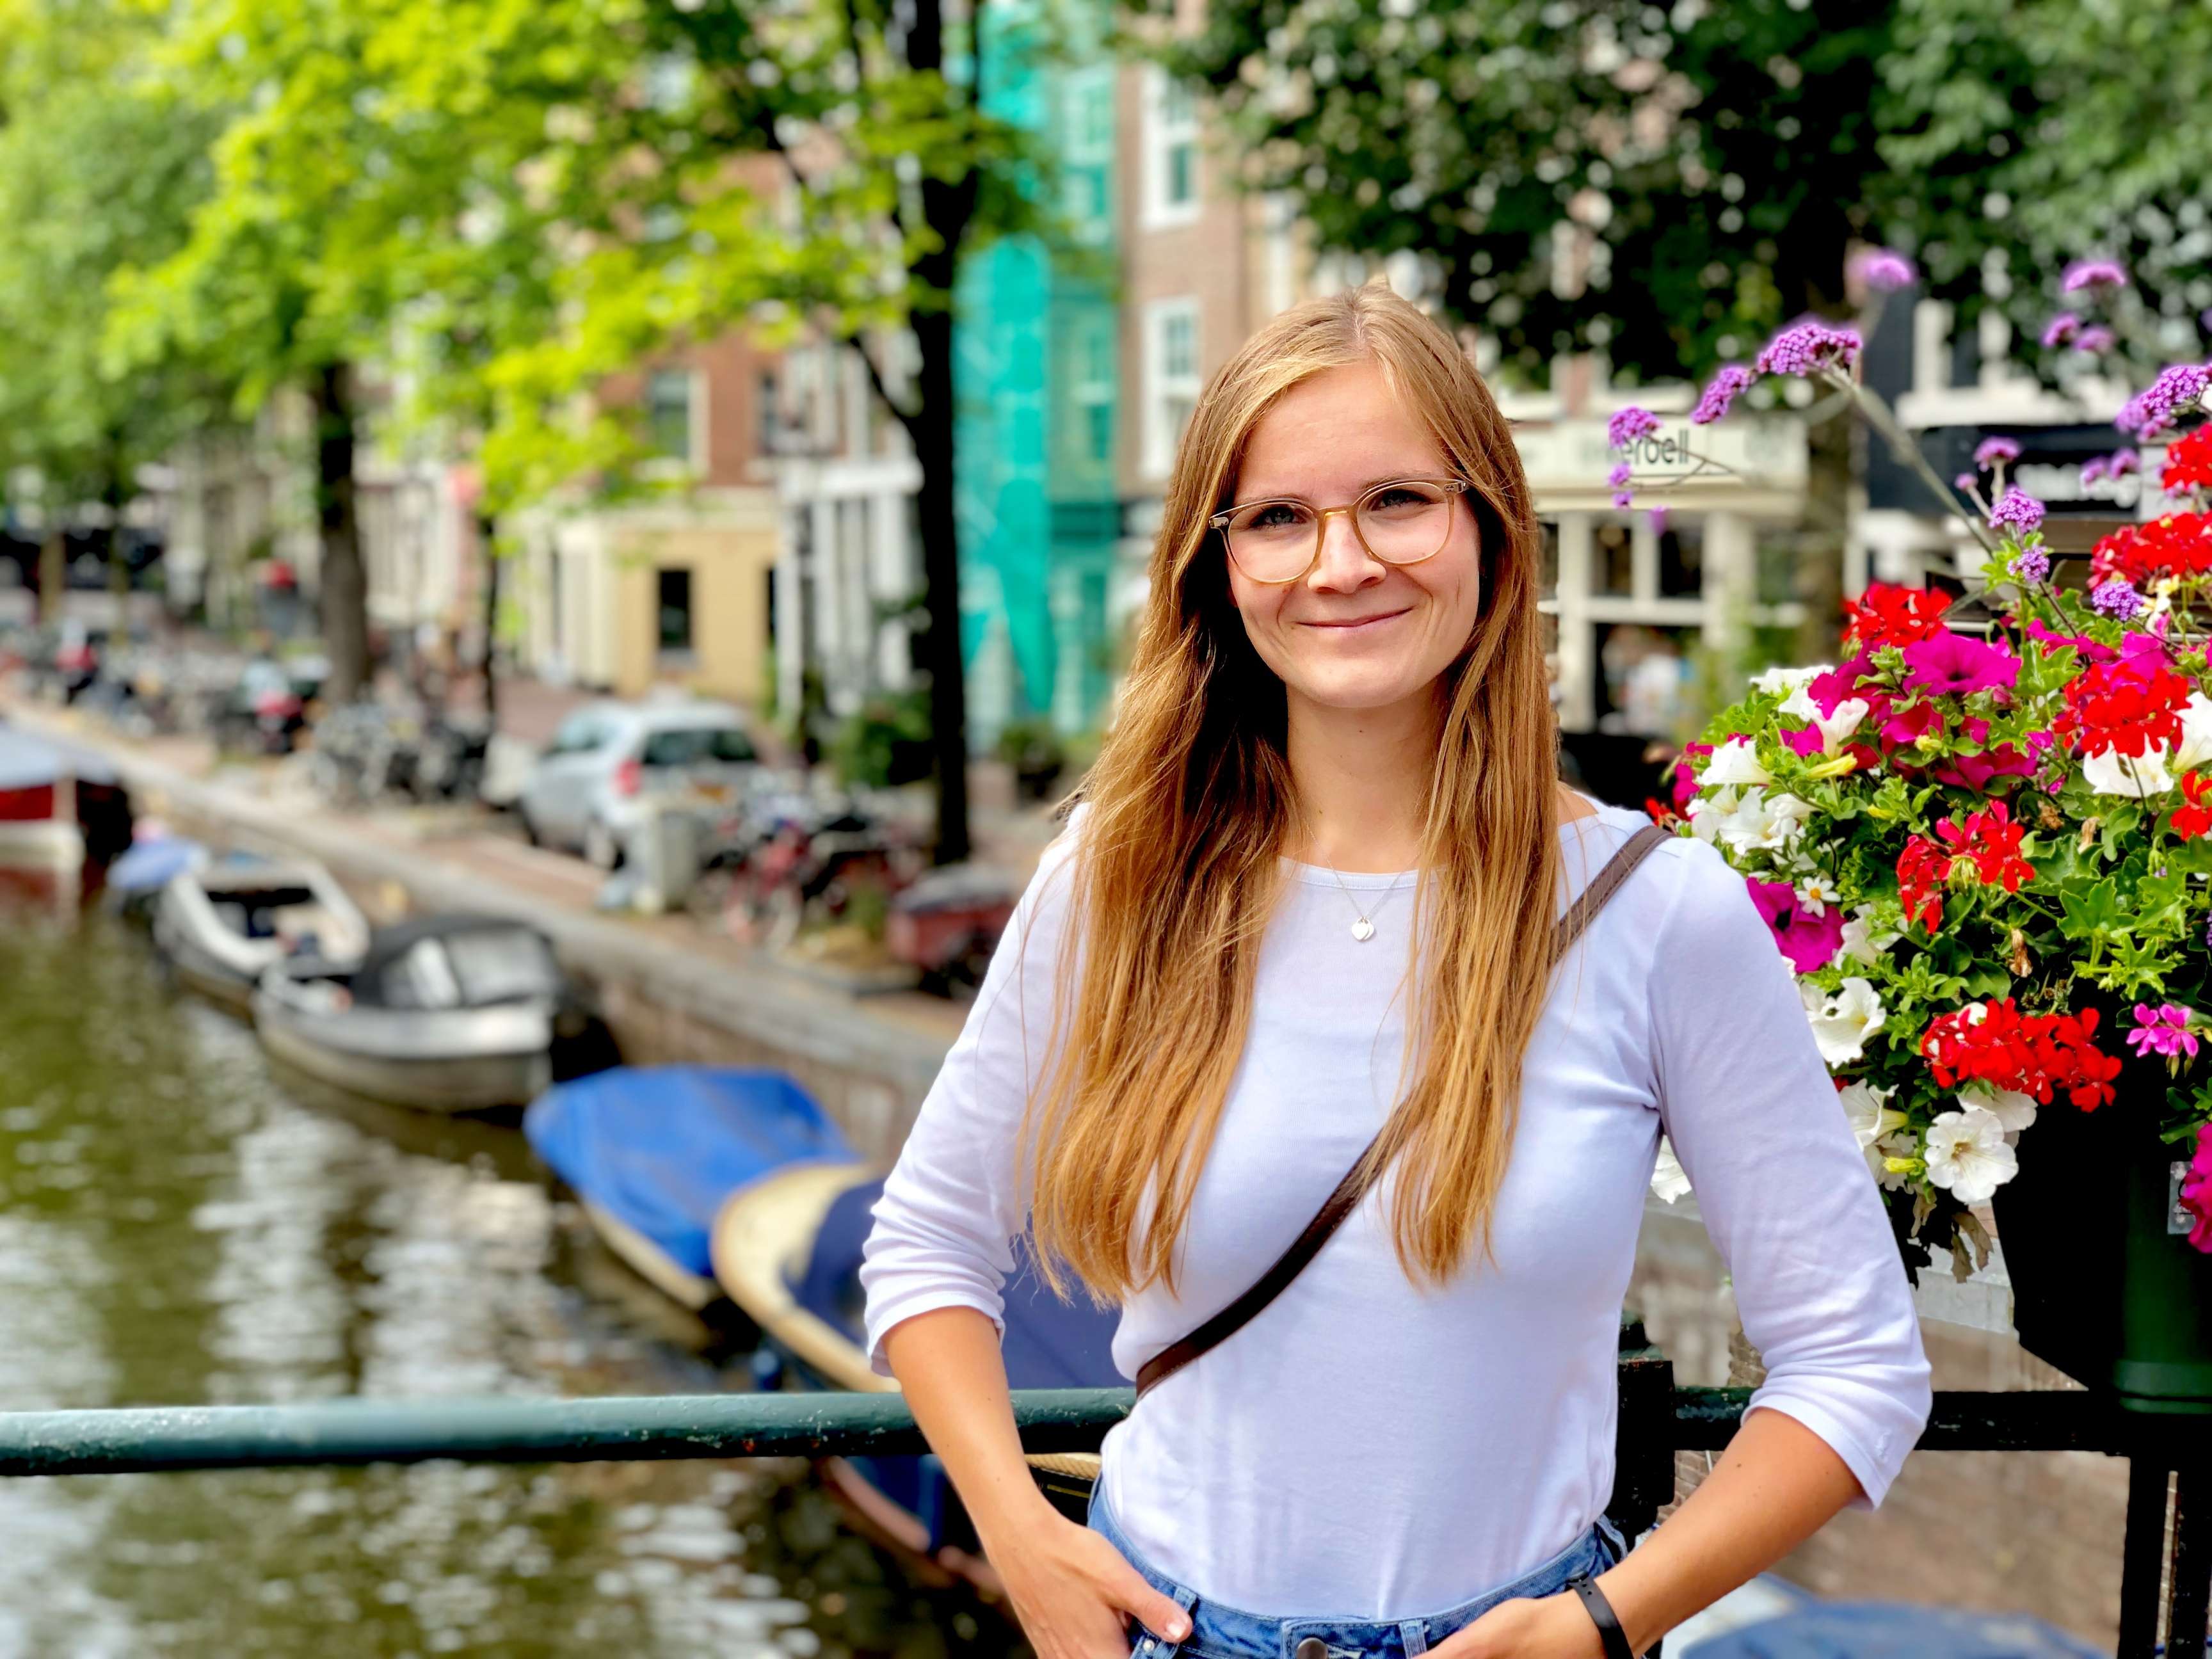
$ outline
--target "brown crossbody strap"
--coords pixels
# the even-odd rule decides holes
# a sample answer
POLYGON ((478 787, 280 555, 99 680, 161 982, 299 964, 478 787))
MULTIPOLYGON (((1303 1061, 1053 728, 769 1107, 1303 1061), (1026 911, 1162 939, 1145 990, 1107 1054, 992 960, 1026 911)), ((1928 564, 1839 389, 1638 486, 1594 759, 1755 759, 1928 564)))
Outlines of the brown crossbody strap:
MULTIPOLYGON (((1371 1143, 1291 1245, 1243 1293, 1188 1334, 1155 1354, 1140 1366, 1136 1381, 1137 1398, 1237 1330, 1273 1301, 1303 1270, 1364 1196, 1377 1172, 1368 1168, 1371 1143)), ((1655 824, 1641 827, 1611 857, 1559 921, 1553 935, 1553 960, 1556 964, 1640 862, 1662 842, 1671 838, 1668 832, 1655 824)))

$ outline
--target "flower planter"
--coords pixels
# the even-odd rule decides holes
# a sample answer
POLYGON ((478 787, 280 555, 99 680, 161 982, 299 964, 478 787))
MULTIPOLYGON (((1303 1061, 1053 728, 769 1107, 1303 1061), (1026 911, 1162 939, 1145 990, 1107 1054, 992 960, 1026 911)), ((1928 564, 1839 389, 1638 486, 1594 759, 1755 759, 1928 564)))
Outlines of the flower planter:
POLYGON ((2123 1067, 2115 1101, 2089 1114, 2061 1103, 2043 1107, 2027 1133, 2019 1172, 1991 1200, 2014 1292, 2015 1328, 2023 1347, 2093 1389, 2113 1391, 2125 1409, 2153 1413, 2212 1415, 2212 1258, 2188 1243, 2189 1218, 2178 1207, 2176 1167, 2186 1168, 2192 1145, 2161 1142, 2156 1132, 2169 1079, 2163 1066, 2131 1060, 2123 1067))

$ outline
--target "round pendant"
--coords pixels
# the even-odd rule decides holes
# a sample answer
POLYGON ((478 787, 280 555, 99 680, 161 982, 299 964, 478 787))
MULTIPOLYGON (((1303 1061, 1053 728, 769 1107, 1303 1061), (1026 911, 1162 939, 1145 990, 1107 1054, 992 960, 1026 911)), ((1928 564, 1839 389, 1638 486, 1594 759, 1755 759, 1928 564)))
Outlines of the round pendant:
POLYGON ((1372 921, 1363 916, 1358 919, 1352 925, 1351 931, 1355 941, 1364 942, 1373 936, 1375 930, 1372 921))

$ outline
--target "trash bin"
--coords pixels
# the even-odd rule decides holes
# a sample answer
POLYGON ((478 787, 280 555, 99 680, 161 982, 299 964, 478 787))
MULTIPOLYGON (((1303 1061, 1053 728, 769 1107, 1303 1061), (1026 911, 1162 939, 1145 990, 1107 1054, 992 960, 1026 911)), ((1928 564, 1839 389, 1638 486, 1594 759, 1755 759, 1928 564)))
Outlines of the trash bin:
POLYGON ((633 901, 635 908, 651 914, 683 908, 699 872, 705 828, 699 812, 689 805, 670 803, 658 805, 635 829, 624 851, 637 873, 633 901))

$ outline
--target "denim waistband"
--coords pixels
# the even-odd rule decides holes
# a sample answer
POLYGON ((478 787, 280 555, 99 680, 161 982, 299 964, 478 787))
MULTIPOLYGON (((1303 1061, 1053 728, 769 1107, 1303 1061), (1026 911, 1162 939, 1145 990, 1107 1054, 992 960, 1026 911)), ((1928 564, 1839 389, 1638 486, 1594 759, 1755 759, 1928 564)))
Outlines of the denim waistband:
POLYGON ((1601 1572, 1626 1554, 1626 1545, 1616 1524, 1601 1515, 1588 1531, 1551 1559, 1521 1577, 1447 1610, 1393 1622, 1329 1617, 1282 1619, 1256 1614, 1205 1599, 1158 1570, 1131 1545, 1115 1522, 1101 1487, 1093 1492, 1087 1524, 1110 1541, 1152 1587, 1181 1605, 1191 1620, 1190 1632, 1180 1642, 1170 1642, 1149 1628, 1142 1630, 1132 1647, 1135 1659, 1316 1659, 1316 1650, 1300 1644, 1316 1638, 1326 1659, 1414 1659, 1503 1601, 1521 1597, 1541 1597, 1562 1591, 1576 1574, 1601 1572))

